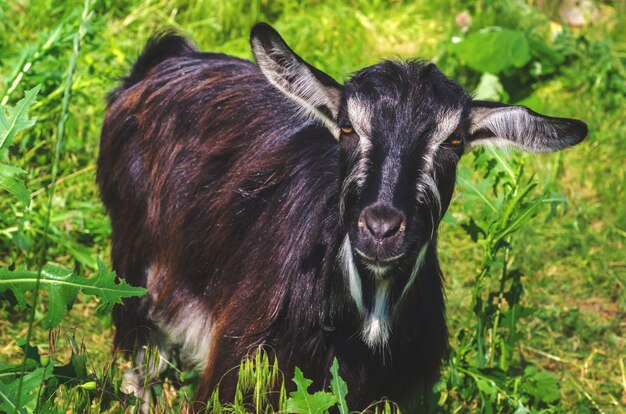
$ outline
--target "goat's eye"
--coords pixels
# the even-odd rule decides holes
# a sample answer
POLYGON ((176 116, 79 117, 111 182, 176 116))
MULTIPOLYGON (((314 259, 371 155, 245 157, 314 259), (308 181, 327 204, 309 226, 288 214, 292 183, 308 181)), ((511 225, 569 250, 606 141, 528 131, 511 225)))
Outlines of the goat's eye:
POLYGON ((349 124, 345 124, 340 126, 341 131, 343 135, 349 135, 353 133, 354 131, 353 127, 349 124))
POLYGON ((444 143, 444 145, 449 146, 447 147, 457 148, 463 145, 463 140, 460 134, 456 133, 451 134, 444 143))

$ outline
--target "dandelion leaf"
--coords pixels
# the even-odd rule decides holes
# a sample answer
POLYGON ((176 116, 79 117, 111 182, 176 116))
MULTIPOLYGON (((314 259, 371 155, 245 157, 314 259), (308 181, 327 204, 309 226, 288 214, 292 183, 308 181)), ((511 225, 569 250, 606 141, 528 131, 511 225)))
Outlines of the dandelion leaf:
POLYGON ((341 377, 339 374, 339 365, 337 359, 338 358, 334 358, 330 371, 332 375, 331 386, 331 390, 333 394, 336 398, 339 411, 342 414, 348 414, 349 410, 346 401, 346 396, 348 392, 347 384, 341 377))
POLYGON ((304 377, 302 371, 296 367, 293 382, 297 385, 297 390, 290 393, 289 397, 286 402, 286 411, 290 413, 305 414, 321 414, 337 403, 337 399, 333 394, 323 391, 319 391, 313 394, 308 393, 308 388, 312 383, 312 381, 304 377))
MULTIPOLYGON (((48 311, 42 326, 47 329, 54 327, 60 322, 65 312, 71 308, 79 292, 97 297, 101 302, 100 310, 107 313, 116 303, 121 303, 124 297, 141 296, 146 293, 146 289, 139 287, 132 287, 122 280, 116 281, 115 272, 110 272, 102 261, 98 260, 98 273, 92 278, 86 278, 74 275, 72 271, 48 264, 42 268, 39 288, 48 293, 48 311)), ((21 309, 26 306, 25 292, 34 290, 37 282, 37 272, 21 269, 12 271, 3 266, 0 270, 0 293, 11 289, 21 309)))
POLYGON ((21 169, 4 163, 8 158, 8 149, 12 144, 17 133, 31 127, 35 124, 35 118, 28 118, 28 110, 34 104, 35 98, 40 89, 40 85, 26 92, 25 97, 20 100, 14 107, 8 106, 0 107, 0 189, 4 190, 13 195, 14 197, 28 206, 30 203, 30 193, 24 185, 24 181, 20 178, 25 172, 21 169))

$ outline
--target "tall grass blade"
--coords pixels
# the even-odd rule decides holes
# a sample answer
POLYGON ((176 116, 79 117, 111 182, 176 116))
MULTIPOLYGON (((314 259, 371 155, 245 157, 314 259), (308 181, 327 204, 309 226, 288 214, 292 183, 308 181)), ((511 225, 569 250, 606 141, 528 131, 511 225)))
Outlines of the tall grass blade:
MULTIPOLYGON (((39 298, 38 294, 42 271, 46 260, 47 238, 49 229, 54 191, 56 179, 58 173, 62 141, 64 136, 65 124, 67 120, 69 111, 69 103, 72 92, 72 85, 74 74, 76 70, 76 64, 80 49, 81 42, 87 31, 87 26, 92 16, 92 8, 96 0, 85 0, 78 29, 73 38, 73 50, 69 60, 66 74, 64 92, 62 104, 62 110, 57 127, 55 148, 51 176, 51 182, 48 197, 48 201, 43 238, 39 259, 36 282, 33 291, 33 296, 26 340, 27 344, 31 342, 35 314, 39 298)), ((24 355, 23 366, 17 389, 16 409, 14 411, 15 413, 20 406, 20 401, 22 389, 24 382, 27 357, 24 355)))

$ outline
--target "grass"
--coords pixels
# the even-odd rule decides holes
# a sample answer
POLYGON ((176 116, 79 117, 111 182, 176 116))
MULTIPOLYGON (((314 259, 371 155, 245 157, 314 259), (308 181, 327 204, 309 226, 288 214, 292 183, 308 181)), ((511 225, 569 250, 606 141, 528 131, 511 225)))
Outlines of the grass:
MULTIPOLYGON (((385 58, 423 57, 437 61, 442 70, 472 89, 478 85, 479 74, 466 69, 447 52, 451 37, 463 35, 453 17, 465 9, 473 16, 472 29, 497 24, 530 32, 567 52, 568 59, 553 76, 539 76, 531 82, 519 74, 503 80, 508 93, 528 100, 537 111, 584 119, 591 127, 588 141, 559 155, 523 156, 526 172, 550 193, 566 201, 553 219, 546 221, 547 209, 515 233, 511 254, 512 264, 522 271, 526 292, 521 301, 528 310, 518 325, 520 340, 514 354, 523 362, 541 367, 560 378, 560 397, 558 405, 537 407, 558 412, 626 412, 626 268, 625 123, 626 8, 622 2, 599 4, 600 15, 594 23, 553 41, 550 30, 560 24, 556 2, 549 2, 540 10, 534 2, 510 1, 495 4, 449 0, 412 2, 369 0, 329 2, 179 0, 97 0, 90 19, 81 18, 83 2, 56 2, 49 0, 0 0, 0 103, 15 104, 27 90, 41 83, 42 89, 31 113, 37 117, 37 126, 18 136, 10 152, 10 162, 27 171, 26 184, 33 197, 29 208, 0 193, 0 265, 23 265, 36 270, 45 243, 45 259, 90 276, 96 269, 96 257, 108 258, 110 228, 95 187, 94 165, 107 92, 117 84, 117 78, 124 75, 152 33, 169 26, 190 35, 202 50, 220 51, 250 59, 247 32, 255 21, 271 21, 301 56, 341 80, 351 72, 385 58), (81 36, 78 50, 73 43, 78 32, 81 36), (48 232, 44 230, 50 210, 48 232), (84 20, 84 32, 78 30, 84 20)), ((447 277, 450 332, 460 332, 468 323, 471 295, 483 251, 459 226, 482 209, 471 196, 471 189, 461 182, 447 221, 441 226, 440 254, 447 277)), ((57 336, 75 336, 87 349, 91 370, 100 371, 113 362, 110 353, 112 334, 109 317, 95 316, 96 301, 85 298, 65 317, 57 336)), ((27 314, 5 306, 0 311, 0 363, 20 361, 21 351, 13 338, 27 338, 27 314)), ((35 309, 35 328, 32 343, 57 360, 68 361, 72 349, 64 340, 49 340, 49 333, 40 327, 46 302, 45 292, 35 309)), ((478 397, 466 398, 459 389, 445 396, 458 402, 458 412, 473 412, 480 408, 478 397)), ((469 182, 479 182, 472 154, 461 163, 469 182)), ((520 157, 514 150, 502 156, 509 161, 520 157)), ((451 346, 460 347, 462 340, 454 337, 451 346)))

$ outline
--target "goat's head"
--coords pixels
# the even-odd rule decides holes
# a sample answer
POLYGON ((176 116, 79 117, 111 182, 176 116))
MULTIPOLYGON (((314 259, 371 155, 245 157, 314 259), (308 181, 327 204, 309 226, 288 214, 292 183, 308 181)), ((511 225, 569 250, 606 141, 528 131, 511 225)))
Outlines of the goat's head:
POLYGON ((429 245, 434 241, 438 225, 452 198, 458 160, 471 147, 484 143, 515 146, 532 152, 548 152, 568 147, 581 141, 587 134, 587 126, 579 120, 542 116, 524 107, 474 100, 460 85, 444 76, 434 64, 419 61, 397 62, 387 61, 358 71, 343 85, 307 63, 291 50, 276 31, 266 24, 259 24, 252 30, 251 41, 254 55, 263 73, 271 83, 300 106, 304 115, 319 118, 339 141, 341 146, 341 165, 340 214, 345 237, 340 253, 340 260, 351 293, 364 319, 363 340, 372 347, 384 345, 388 338, 393 310, 402 300, 415 280, 429 245))

